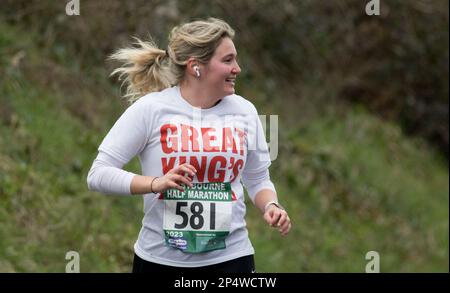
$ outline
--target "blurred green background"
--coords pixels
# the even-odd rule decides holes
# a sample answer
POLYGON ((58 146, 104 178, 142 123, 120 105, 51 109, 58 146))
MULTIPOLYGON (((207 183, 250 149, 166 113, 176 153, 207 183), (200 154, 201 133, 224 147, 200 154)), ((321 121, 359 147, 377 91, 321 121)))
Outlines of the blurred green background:
MULTIPOLYGON (((80 252, 81 272, 130 272, 134 245, 141 225, 142 197, 109 196, 87 191, 86 177, 103 137, 127 106, 120 96, 119 82, 108 75, 116 65, 106 60, 109 54, 132 41, 131 36, 146 37, 151 34, 162 48, 166 48, 168 31, 178 23, 208 16, 223 18, 236 30, 235 42, 243 71, 237 83, 237 93, 252 101, 261 114, 279 115, 279 153, 271 168, 271 175, 282 202, 288 209, 294 225, 290 234, 284 238, 267 226, 249 200, 247 220, 250 236, 256 250, 256 263, 258 272, 365 272, 365 254, 373 250, 380 254, 381 272, 449 272, 449 229, 448 116, 449 2, 445 0, 381 0, 381 16, 365 15, 366 1, 223 0, 209 1, 80 0, 80 16, 67 16, 64 9, 69 1, 29 0, 2 0, 0 14, 0 272, 65 272, 65 253, 72 250, 80 252)), ((128 171, 140 172, 137 159, 125 166, 128 171)))

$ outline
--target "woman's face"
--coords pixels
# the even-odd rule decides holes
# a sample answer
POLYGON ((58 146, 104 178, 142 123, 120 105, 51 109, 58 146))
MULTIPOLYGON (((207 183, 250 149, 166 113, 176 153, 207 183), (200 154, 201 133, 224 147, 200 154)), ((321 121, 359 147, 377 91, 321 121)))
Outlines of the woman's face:
POLYGON ((236 77, 241 71, 237 61, 237 53, 233 42, 229 37, 224 37, 216 49, 213 56, 205 68, 205 80, 211 94, 217 97, 223 98, 225 96, 234 94, 235 90, 234 88, 236 77))

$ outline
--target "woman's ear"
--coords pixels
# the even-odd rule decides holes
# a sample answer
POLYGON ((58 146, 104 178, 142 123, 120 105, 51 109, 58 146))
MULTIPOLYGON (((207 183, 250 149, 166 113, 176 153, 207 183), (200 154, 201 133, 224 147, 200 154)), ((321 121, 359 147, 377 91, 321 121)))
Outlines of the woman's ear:
POLYGON ((198 61, 193 58, 189 58, 189 59, 186 66, 187 73, 190 75, 192 75, 198 78, 200 77, 200 67, 198 63, 198 61))

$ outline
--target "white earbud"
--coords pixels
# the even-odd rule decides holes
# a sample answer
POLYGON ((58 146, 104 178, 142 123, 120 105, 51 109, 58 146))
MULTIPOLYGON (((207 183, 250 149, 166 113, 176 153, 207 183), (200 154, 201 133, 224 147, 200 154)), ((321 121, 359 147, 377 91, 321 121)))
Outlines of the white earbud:
POLYGON ((198 66, 194 66, 194 69, 196 73, 196 77, 199 78, 200 77, 200 73, 199 68, 198 66))

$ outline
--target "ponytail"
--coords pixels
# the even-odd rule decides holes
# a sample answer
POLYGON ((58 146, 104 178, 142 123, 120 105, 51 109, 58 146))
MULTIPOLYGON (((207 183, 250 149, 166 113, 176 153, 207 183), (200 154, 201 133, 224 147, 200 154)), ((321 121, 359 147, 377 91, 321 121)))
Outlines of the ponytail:
POLYGON ((127 98, 130 104, 136 101, 139 97, 152 92, 160 91, 175 84, 173 75, 170 69, 170 59, 167 54, 167 51, 162 50, 157 47, 153 40, 143 41, 137 38, 133 38, 136 40, 135 47, 119 49, 108 58, 124 63, 122 67, 116 68, 110 75, 119 74, 119 80, 123 80, 122 85, 126 85, 126 93, 123 97, 127 98))

